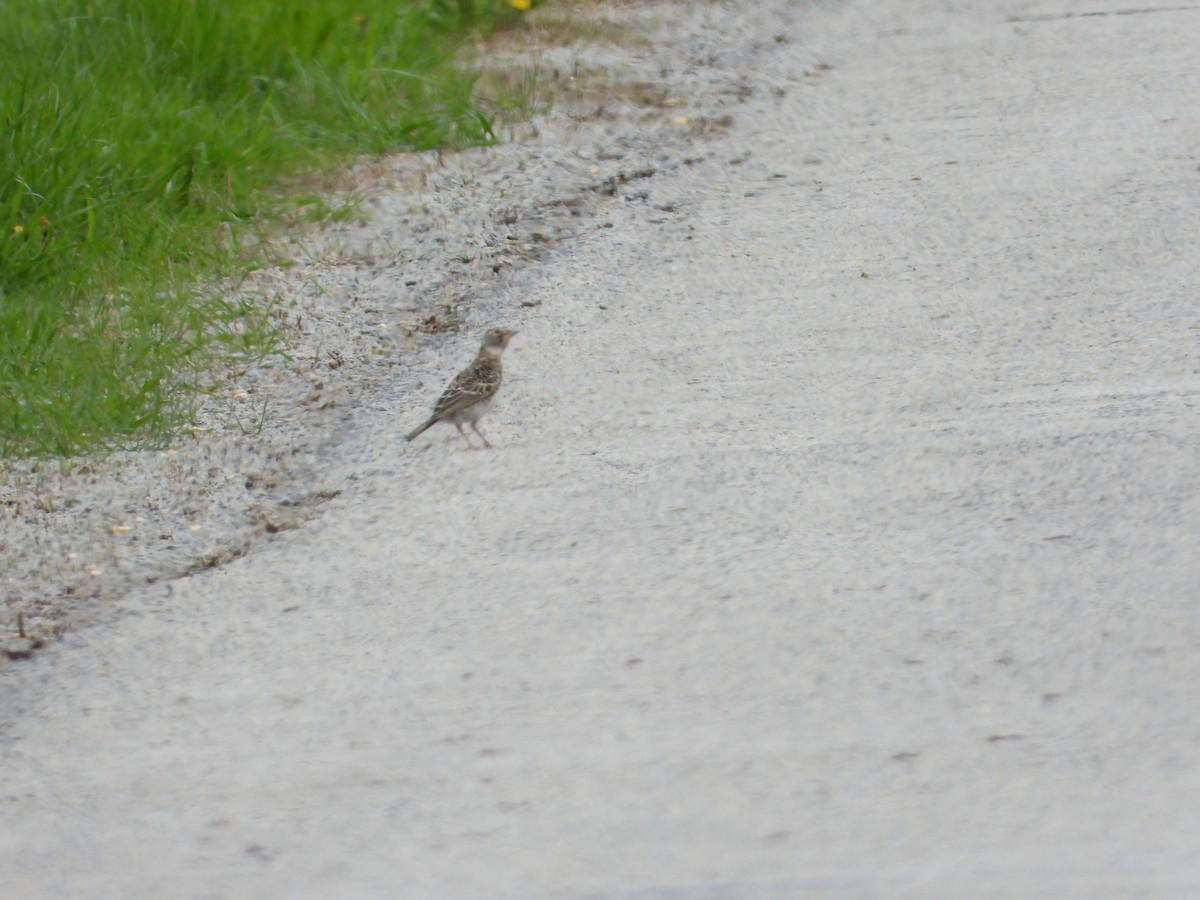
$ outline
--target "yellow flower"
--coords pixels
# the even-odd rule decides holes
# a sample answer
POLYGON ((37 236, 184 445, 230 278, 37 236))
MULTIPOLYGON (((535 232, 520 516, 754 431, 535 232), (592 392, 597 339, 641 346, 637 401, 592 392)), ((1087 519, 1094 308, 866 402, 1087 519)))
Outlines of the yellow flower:
POLYGON ((520 11, 528 11, 531 7, 531 0, 507 0, 510 6, 520 11))

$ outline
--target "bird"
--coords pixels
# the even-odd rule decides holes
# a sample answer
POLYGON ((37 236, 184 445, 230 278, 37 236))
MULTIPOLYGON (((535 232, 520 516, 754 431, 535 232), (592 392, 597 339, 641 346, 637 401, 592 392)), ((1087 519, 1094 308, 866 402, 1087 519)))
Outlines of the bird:
POLYGON ((405 437, 410 442, 438 422, 448 421, 454 424, 471 449, 477 449, 463 429, 463 424, 468 423, 482 441, 485 448, 493 447, 475 423, 487 410, 500 387, 502 378, 501 355, 517 331, 503 328, 492 328, 486 332, 479 350, 473 362, 452 380, 437 402, 430 417, 405 437))

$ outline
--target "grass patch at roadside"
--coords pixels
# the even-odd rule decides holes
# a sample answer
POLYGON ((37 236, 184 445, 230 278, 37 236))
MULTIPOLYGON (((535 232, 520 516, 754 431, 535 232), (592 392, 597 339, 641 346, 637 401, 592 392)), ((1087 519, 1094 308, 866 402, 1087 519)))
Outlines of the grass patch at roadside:
POLYGON ((279 349, 267 312, 201 287, 259 262, 261 231, 285 211, 288 182, 360 154, 485 143, 492 139, 492 120, 472 101, 473 76, 454 62, 464 37, 489 31, 522 15, 508 0, 238 0, 45 0, 7 5, 0 37, 0 438, 0 454, 65 454, 160 443, 191 416, 198 396, 223 366, 256 359, 279 349))

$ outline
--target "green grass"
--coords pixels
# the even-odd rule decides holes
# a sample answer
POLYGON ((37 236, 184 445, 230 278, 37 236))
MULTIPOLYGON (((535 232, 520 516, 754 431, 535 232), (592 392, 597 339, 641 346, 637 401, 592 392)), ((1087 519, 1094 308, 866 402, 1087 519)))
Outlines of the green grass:
POLYGON ((0 454, 58 455, 160 443, 192 415, 198 393, 224 365, 277 351, 278 343, 264 311, 197 287, 257 263, 240 238, 269 227, 287 207, 287 185, 355 155, 490 142, 493 123, 472 101, 473 77, 454 63, 461 40, 520 16, 503 0, 43 0, 27 3, 0 1, 4 24, 0 32, 0 454))

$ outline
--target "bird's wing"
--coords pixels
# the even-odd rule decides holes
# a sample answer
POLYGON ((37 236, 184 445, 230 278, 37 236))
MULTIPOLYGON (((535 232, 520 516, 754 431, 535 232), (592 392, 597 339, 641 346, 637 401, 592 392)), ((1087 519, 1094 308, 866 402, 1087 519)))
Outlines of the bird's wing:
POLYGON ((473 364, 456 376, 440 397, 434 409, 433 418, 441 419, 459 412, 493 396, 499 390, 501 379, 501 369, 489 360, 476 360, 473 364))

